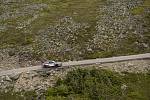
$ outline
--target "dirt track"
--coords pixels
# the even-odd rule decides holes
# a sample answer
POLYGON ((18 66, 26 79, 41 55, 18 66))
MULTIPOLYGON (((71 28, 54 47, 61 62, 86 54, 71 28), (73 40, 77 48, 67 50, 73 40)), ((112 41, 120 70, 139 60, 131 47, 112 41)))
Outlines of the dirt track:
MULTIPOLYGON (((135 60, 146 59, 150 59, 150 53, 148 53, 144 54, 133 55, 127 56, 121 56, 117 57, 105 58, 89 59, 89 60, 76 61, 62 62, 62 67, 72 66, 83 65, 88 65, 97 64, 106 63, 117 62, 124 61, 135 60)), ((36 70, 40 70, 44 68, 40 65, 36 66, 32 66, 32 67, 21 68, 15 69, 3 71, 0 72, 0 76, 7 75, 18 74, 24 72, 36 70)))

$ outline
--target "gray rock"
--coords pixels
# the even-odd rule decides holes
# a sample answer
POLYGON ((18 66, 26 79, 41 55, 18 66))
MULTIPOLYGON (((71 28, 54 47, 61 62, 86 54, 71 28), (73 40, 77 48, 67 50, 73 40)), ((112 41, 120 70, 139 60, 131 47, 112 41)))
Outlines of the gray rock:
POLYGON ((12 81, 9 76, 6 75, 4 80, 7 81, 11 82, 12 81))
POLYGON ((20 74, 15 74, 8 76, 13 80, 15 81, 16 80, 20 77, 20 74))

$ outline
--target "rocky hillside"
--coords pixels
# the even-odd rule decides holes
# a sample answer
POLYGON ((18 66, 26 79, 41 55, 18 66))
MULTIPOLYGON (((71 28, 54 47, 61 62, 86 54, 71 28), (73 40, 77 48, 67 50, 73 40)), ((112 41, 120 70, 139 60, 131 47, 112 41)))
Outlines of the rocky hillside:
POLYGON ((54 86, 58 78, 64 78, 64 76, 70 71, 78 68, 93 69, 91 68, 102 69, 110 70, 112 71, 122 73, 122 72, 133 73, 148 73, 150 70, 150 60, 136 60, 132 61, 127 61, 111 63, 107 63, 98 65, 80 66, 70 67, 62 67, 51 69, 44 70, 30 71, 18 74, 8 75, 6 75, 0 76, 0 90, 6 92, 10 90, 8 89, 13 89, 13 91, 33 91, 40 92, 43 90, 47 90, 48 87, 53 86, 54 86))
POLYGON ((64 61, 71 60, 75 60, 92 58, 113 56, 133 54, 140 53, 150 52, 150 0, 1 0, 0 3, 0 68, 26 67, 32 65, 39 63, 41 63, 37 61, 42 61, 46 59, 51 59, 64 61))
MULTIPOLYGON (((86 66, 66 67, 61 68, 61 67, 54 69, 47 70, 43 71, 39 70, 35 71, 25 72, 20 74, 12 75, 8 75, 0 76, 0 97, 3 98, 6 96, 6 99, 3 100, 8 100, 7 96, 8 97, 13 96, 13 93, 17 92, 22 94, 15 95, 17 96, 22 95, 24 91, 28 92, 31 91, 31 93, 34 92, 38 94, 38 97, 42 96, 45 91, 46 90, 50 87, 55 87, 57 80, 62 79, 64 79, 69 72, 71 71, 79 68, 84 69, 96 69, 97 71, 102 70, 104 69, 108 71, 113 71, 115 74, 116 72, 120 73, 120 75, 125 77, 127 79, 131 79, 132 83, 133 81, 133 86, 130 87, 135 87, 137 88, 133 90, 135 91, 140 90, 141 88, 139 89, 139 86, 135 85, 135 83, 139 83, 142 87, 142 90, 146 91, 148 92, 144 92, 144 94, 145 95, 149 95, 149 91, 148 91, 150 88, 148 82, 149 84, 149 76, 146 78, 140 75, 150 75, 149 73, 150 71, 150 62, 149 58, 148 60, 141 60, 127 61, 121 62, 109 63, 98 65, 86 66), (130 78, 123 76, 126 74, 131 74, 131 77, 130 78), (138 78, 135 78, 134 75, 136 74, 138 78), (145 84, 145 80, 147 85, 142 85, 145 84), (137 82, 133 80, 138 80, 137 82)), ((82 75, 86 75, 82 73, 78 78, 73 74, 70 79, 72 79, 73 83, 74 83, 75 77, 78 79, 80 79, 82 75)), ((67 88, 58 87, 60 88, 60 91, 54 92, 59 94, 59 92, 60 92, 67 88)), ((102 79, 103 75, 107 75, 105 74, 96 75, 102 79)), ((31 97, 35 95, 31 94, 28 96, 24 96, 27 97, 31 97)), ((133 96, 138 97, 139 94, 133 94, 133 96)), ((90 83, 90 88, 91 87, 96 86, 90 83)), ((106 87, 101 86, 103 87, 97 89, 105 88, 103 89, 107 90, 106 87)), ((34 99, 20 99, 22 100, 32 100, 34 99)), ((92 78, 88 79, 89 83, 90 81, 90 79, 93 79, 93 76, 92 78)), ((110 80, 112 79, 109 77, 106 78, 110 80)), ((98 72, 93 72, 93 74, 96 74, 98 72)), ((143 100, 149 100, 147 99, 140 99, 143 100)), ((89 72, 85 71, 83 72, 87 73, 89 72)), ((116 78, 116 75, 111 75, 111 76, 115 76, 116 78)), ((119 80, 118 79, 114 81, 115 82, 119 80)), ((106 84, 108 85, 110 82, 110 81, 106 84)), ((50 91, 49 95, 52 95, 50 91)), ((129 86, 131 85, 128 83, 127 83, 129 86)), ((15 99, 16 100, 21 100, 19 99, 15 99)), ((39 99, 42 100, 46 100, 44 99, 39 99)), ((79 86, 81 85, 78 85, 75 87, 79 86)), ((84 82, 86 81, 81 80, 84 82)), ((50 100, 54 100, 53 99, 50 99, 50 100)), ((93 81, 91 81, 91 82, 95 82, 93 81)), ((118 89, 117 87, 116 91, 118 89)), ((93 89, 92 93, 94 91, 93 89)), ((11 99, 11 100, 15 100, 13 99, 11 99)), ((57 100, 58 99, 54 99, 55 100, 57 100)), ((120 81, 123 82, 125 81, 120 81)), ((142 92, 143 93, 141 90, 140 92, 142 92)), ((92 100, 94 99, 89 99, 92 100)))

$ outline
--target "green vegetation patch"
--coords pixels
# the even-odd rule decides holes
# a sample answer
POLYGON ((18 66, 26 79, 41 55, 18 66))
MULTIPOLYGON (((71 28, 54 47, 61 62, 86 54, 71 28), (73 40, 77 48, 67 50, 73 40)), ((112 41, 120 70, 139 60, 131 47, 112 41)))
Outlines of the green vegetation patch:
POLYGON ((136 7, 131 10, 131 13, 135 15, 139 15, 143 13, 145 9, 146 8, 150 8, 150 1, 148 0, 144 0, 144 1, 143 5, 136 7))
MULTIPOLYGON (((18 2, 20 1, 9 3, 5 3, 0 5, 0 13, 2 17, 0 20, 0 49, 6 49, 10 47, 15 49, 20 46, 23 47, 28 48, 35 51, 27 51, 34 55, 39 55, 35 58, 39 59, 43 57, 49 59, 58 59, 63 61, 64 59, 68 60, 79 59, 85 59, 103 57, 108 57, 121 55, 125 55, 142 53, 149 52, 149 45, 150 41, 149 32, 143 33, 143 40, 129 32, 130 36, 122 40, 117 43, 116 47, 111 47, 111 44, 113 44, 113 38, 103 43, 101 47, 103 48, 99 48, 93 43, 94 39, 93 36, 98 33, 97 25, 100 19, 99 17, 106 13, 101 13, 101 6, 105 5, 105 0, 24 0, 26 1, 18 2), (53 51, 47 51, 52 48, 55 50, 57 48, 62 49, 55 45, 56 42, 66 42, 64 49, 69 48, 73 49, 68 52, 64 53, 66 50, 61 50, 60 54, 56 52, 55 54, 53 51), (71 18, 71 23, 61 21, 64 18, 71 18), (65 33, 69 33, 70 37, 66 39, 66 35, 64 34, 57 36, 57 33, 65 33), (54 42, 54 45, 48 44, 48 43, 54 42), (43 37, 40 39, 36 38, 39 36, 43 37), (42 48, 47 48, 44 50, 40 49, 42 48), (76 56, 73 55, 74 51, 76 56), (42 40, 46 40, 43 43, 42 40), (137 46, 135 43, 139 44, 137 46), (89 47, 89 50, 86 48, 89 47), (144 45, 144 47, 140 45, 144 45), (59 40, 61 41, 54 41, 59 40), (70 27, 70 32, 69 30, 70 27)), ((149 25, 149 14, 145 14, 145 8, 148 8, 150 4, 149 0, 145 0, 142 5, 131 10, 132 15, 141 14, 142 13, 145 25, 143 25, 143 29, 148 29, 149 25)), ((22 53, 22 50, 18 51, 22 53)), ((121 17, 120 15, 116 17, 121 17)), ((114 35, 115 33, 110 34, 114 35)))
POLYGON ((131 13, 137 15, 139 15, 144 12, 144 8, 142 7, 137 7, 133 9, 132 9, 131 13))
POLYGON ((44 98, 47 100, 149 100, 150 96, 150 72, 146 73, 132 73, 124 72, 120 73, 114 72, 107 70, 98 69, 92 68, 88 68, 90 69, 76 69, 71 71, 67 73, 66 77, 63 79, 58 79, 54 87, 49 88, 45 93, 43 91, 41 95, 39 94, 37 95, 34 91, 30 91, 26 92, 25 91, 19 92, 13 92, 11 88, 10 91, 6 92, 0 92, 0 98, 3 100, 36 100, 38 99, 43 100, 44 98))
POLYGON ((6 92, 0 92, 0 99, 3 100, 36 100, 37 95, 36 94, 36 93, 32 91, 24 92, 14 92, 11 90, 5 93, 6 92))
POLYGON ((150 74, 144 74, 138 73, 140 74, 132 73, 125 73, 124 71, 123 75, 118 74, 118 73, 105 70, 89 69, 77 69, 68 73, 65 79, 64 80, 60 79, 57 82, 56 86, 48 89, 46 97, 47 100, 59 100, 57 99, 66 100, 71 100, 69 99, 76 100, 107 100, 105 99, 112 100, 149 100, 150 96, 150 74))
MULTIPOLYGON (((102 2, 103 1, 95 0, 68 0, 26 0, 22 2, 17 2, 11 3, 8 5, 2 4, 1 8, 3 8, 7 5, 8 13, 10 12, 10 19, 7 15, 8 19, 0 19, 0 23, 5 26, 7 26, 5 30, 0 31, 0 48, 14 47, 19 46, 30 45, 30 44, 34 45, 33 43, 35 39, 35 37, 39 31, 40 30, 45 30, 45 32, 50 25, 55 26, 60 20, 61 19, 66 16, 72 17, 75 22, 91 24, 90 28, 86 30, 77 30, 80 34, 77 36, 78 38, 76 42, 82 44, 83 44, 90 39, 95 31, 95 25, 92 25, 96 23, 97 10, 100 2, 101 4, 102 2), (43 8, 40 8, 39 4, 43 6, 43 8), (31 23, 27 24, 25 24, 29 21, 31 23), (25 9, 29 9, 30 7, 30 10, 23 10, 25 9), (34 16, 38 16, 35 19, 34 16), (30 12, 35 11, 32 13, 30 12)), ((2 14, 6 13, 5 10, 2 14)), ((6 9, 1 9, 4 10, 6 9)))

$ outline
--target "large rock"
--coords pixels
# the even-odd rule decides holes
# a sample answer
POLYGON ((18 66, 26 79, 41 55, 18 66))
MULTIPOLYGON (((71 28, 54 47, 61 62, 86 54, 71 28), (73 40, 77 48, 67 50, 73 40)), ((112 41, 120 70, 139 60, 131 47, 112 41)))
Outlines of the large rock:
POLYGON ((14 74, 9 76, 13 81, 17 80, 20 76, 20 74, 14 74))
POLYGON ((4 79, 6 81, 7 81, 11 82, 12 81, 9 76, 6 75, 4 79))

